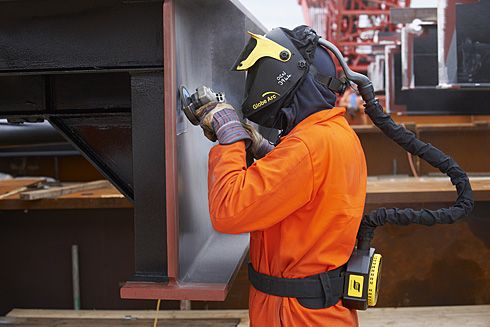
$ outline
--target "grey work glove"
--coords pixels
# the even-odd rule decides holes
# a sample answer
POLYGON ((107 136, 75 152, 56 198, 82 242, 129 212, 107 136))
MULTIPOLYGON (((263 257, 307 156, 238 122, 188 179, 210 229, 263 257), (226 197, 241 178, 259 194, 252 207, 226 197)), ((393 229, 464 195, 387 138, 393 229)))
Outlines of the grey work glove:
POLYGON ((231 144, 244 139, 249 145, 251 139, 249 135, 243 127, 235 110, 232 106, 226 103, 219 103, 212 106, 203 106, 196 111, 197 116, 199 117, 201 122, 200 124, 204 131, 205 136, 212 141, 218 140, 220 144, 225 145, 231 144))
POLYGON ((268 153, 274 149, 274 146, 259 133, 252 125, 248 123, 242 122, 242 125, 245 129, 249 135, 251 139, 251 144, 249 149, 256 160, 260 159, 264 157, 268 153))
POLYGON ((195 114, 198 119, 206 137, 213 142, 217 141, 217 138, 215 133, 212 127, 211 121, 212 119, 212 115, 208 116, 209 113, 214 109, 215 109, 218 104, 219 103, 213 102, 200 107, 195 111, 195 114), (210 120, 205 123, 204 124, 204 119, 206 116, 208 120, 210 120))

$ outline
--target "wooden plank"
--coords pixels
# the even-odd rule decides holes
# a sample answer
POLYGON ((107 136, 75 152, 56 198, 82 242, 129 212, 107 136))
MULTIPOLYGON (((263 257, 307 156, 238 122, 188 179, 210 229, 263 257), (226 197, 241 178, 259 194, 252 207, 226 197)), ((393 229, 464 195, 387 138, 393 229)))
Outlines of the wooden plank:
POLYGON ((418 124, 447 124, 470 123, 480 121, 490 121, 490 116, 486 115, 477 116, 471 115, 460 116, 456 115, 446 116, 448 115, 421 116, 413 115, 393 115, 393 119, 398 123, 409 123, 407 122, 418 124))
POLYGON ((490 305, 476 305, 474 306, 425 307, 384 308, 369 309, 359 313, 360 326, 367 327, 427 327, 431 326, 446 327, 458 327, 462 326, 469 327, 490 327, 490 305))
MULTIPOLYGON (((435 132, 457 131, 461 132, 482 131, 486 131, 490 130, 490 123, 485 121, 468 122, 460 123, 419 123, 415 124, 414 122, 408 121, 402 123, 410 130, 420 132, 428 132, 426 131, 435 132)), ((355 132, 359 134, 376 133, 382 133, 375 125, 365 124, 367 125, 353 125, 351 126, 355 132)))
POLYGON ((69 194, 63 195, 57 198, 58 200, 65 199, 106 199, 110 198, 119 199, 123 199, 125 198, 114 186, 110 185, 109 186, 97 189, 91 190, 86 190, 73 193, 69 194))
POLYGON ((16 189, 15 189, 8 192, 0 195, 0 199, 8 198, 9 197, 17 194, 27 190, 29 188, 27 187, 21 187, 16 189))
MULTIPOLYGON (((448 178, 430 177, 415 178, 411 177, 395 178, 368 178, 366 205, 378 205, 424 203, 450 203, 456 199, 456 192, 448 178)), ((0 199, 0 210, 37 209, 79 209, 102 208, 131 208, 132 204, 118 191, 111 184, 106 184, 106 187, 92 190, 86 190, 63 195, 55 199, 44 199, 37 201, 23 201, 14 195, 6 199, 0 199)), ((476 201, 490 201, 490 177, 472 177, 470 179, 476 201)))
POLYGON ((52 187, 47 189, 30 191, 26 192, 22 192, 20 195, 20 200, 35 200, 51 198, 56 198, 64 195, 82 191, 85 191, 102 188, 106 188, 110 186, 109 182, 105 180, 90 182, 58 187, 52 187))
POLYGON ((478 122, 476 123, 472 123, 450 124, 420 124, 416 126, 417 132, 427 132, 425 131, 438 132, 449 131, 453 132, 460 131, 460 132, 465 131, 490 130, 490 126, 488 122, 478 122))
POLYGON ((372 125, 352 125, 353 130, 358 134, 377 133, 381 133, 381 132, 376 126, 372 125))
MULTIPOLYGON (((7 315, 7 317, 16 318, 44 318, 89 319, 152 319, 156 316, 154 310, 71 310, 31 309, 12 309, 7 315)), ((248 319, 248 310, 190 310, 186 311, 172 310, 160 310, 158 317, 160 319, 248 319)))
MULTIPOLYGON (((111 320, 119 322, 126 321, 146 321, 146 326, 151 326, 149 319, 155 319, 156 312, 148 310, 81 310, 77 311, 73 310, 57 310, 35 309, 14 309, 7 314, 7 319, 27 319, 32 318, 55 319, 88 320, 92 319, 98 321, 99 325, 82 325, 85 326, 106 326, 104 321, 111 320)), ((247 310, 200 310, 178 311, 164 310, 166 311, 159 311, 158 318, 158 326, 171 326, 180 327, 179 322, 184 322, 189 324, 181 326, 223 326, 249 327, 249 318, 247 310), (203 321, 212 322, 209 325, 203 324, 203 321)), ((65 324, 71 326, 73 324, 65 324)), ((0 319, 0 326, 2 321, 0 319)), ((112 327, 114 325, 107 325, 112 327)))
POLYGON ((100 209, 127 208, 132 208, 132 205, 113 185, 109 184, 105 187, 91 190, 86 190, 64 195, 54 199, 43 199, 36 201, 21 201, 19 195, 15 196, 15 195, 0 200, 0 210, 19 210, 30 209, 34 210, 53 209, 91 209, 95 208, 100 209))
MULTIPOLYGON (((140 319, 136 320, 126 319, 84 319, 36 318, 0 318, 0 325, 5 326, 17 326, 40 327, 57 327, 61 326, 82 327, 116 327, 120 326, 143 327, 153 326, 153 320, 147 319, 140 319)), ((157 326, 160 327, 236 327, 240 321, 236 319, 216 319, 194 320, 185 320, 180 319, 176 320, 159 320, 157 326)))
MULTIPOLYGON (((426 327, 430 326, 451 327, 490 327, 490 305, 471 305, 473 306, 419 307, 387 308, 371 308, 366 311, 358 311, 360 326, 367 327, 426 327)), ((135 311, 83 310, 79 311, 67 310, 45 310, 13 309, 4 320, 0 320, 0 324, 8 326, 19 326, 13 324, 9 325, 7 320, 24 319, 26 323, 31 319, 52 319, 57 324, 45 325, 34 325, 24 324, 28 326, 37 326, 41 327, 67 325, 74 326, 116 326, 115 322, 122 326, 143 326, 138 323, 145 322, 147 326, 151 326, 150 321, 155 317, 155 311, 135 311), (75 321, 84 322, 79 324, 75 321)), ((248 326, 248 310, 192 310, 190 311, 159 311, 159 326, 230 326, 223 323, 236 323, 240 321, 239 326, 248 326), (202 324, 211 321, 214 325, 202 324), (188 325, 178 325, 183 321, 188 325)))
POLYGON ((0 199, 6 198, 16 194, 22 189, 39 184, 47 180, 44 178, 37 178, 27 179, 17 178, 19 179, 0 180, 0 199))
MULTIPOLYGON (((369 178, 367 185, 367 193, 366 204, 388 204, 395 203, 399 204, 422 203, 449 203, 456 200, 456 191, 453 185, 450 183, 449 178, 443 178, 425 177, 419 178, 408 177, 404 178, 382 178, 384 179, 369 178)), ((475 177, 470 179, 476 201, 490 201, 490 178, 486 177, 475 177)))
MULTIPOLYGON (((439 178, 437 177, 423 177, 417 178, 408 177, 404 178, 374 178, 368 180, 368 193, 397 193, 408 192, 412 193, 423 192, 451 192, 456 190, 448 178, 444 177, 439 178)), ((470 180, 472 187, 474 191, 484 191, 490 189, 490 177, 472 177, 470 180)))

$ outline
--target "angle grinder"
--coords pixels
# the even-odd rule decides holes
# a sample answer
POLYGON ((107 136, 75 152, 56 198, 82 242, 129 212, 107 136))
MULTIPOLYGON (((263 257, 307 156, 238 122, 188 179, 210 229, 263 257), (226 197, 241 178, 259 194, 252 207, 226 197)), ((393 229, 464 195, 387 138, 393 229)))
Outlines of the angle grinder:
POLYGON ((196 114, 196 110, 201 107, 208 104, 213 103, 222 103, 226 102, 225 94, 221 92, 216 93, 210 88, 204 85, 196 89, 196 90, 192 95, 185 86, 182 85, 180 88, 179 93, 181 101, 181 108, 186 116, 193 125, 199 125, 199 120, 196 114))

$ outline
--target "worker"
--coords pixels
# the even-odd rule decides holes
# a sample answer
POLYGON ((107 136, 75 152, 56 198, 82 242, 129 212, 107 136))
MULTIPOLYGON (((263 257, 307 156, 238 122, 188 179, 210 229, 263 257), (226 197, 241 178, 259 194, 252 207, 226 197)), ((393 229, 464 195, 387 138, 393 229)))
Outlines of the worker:
POLYGON ((361 96, 357 94, 356 90, 352 87, 348 87, 338 101, 338 106, 346 108, 346 118, 350 124, 359 124, 363 125, 368 124, 368 117, 364 113, 364 102, 361 96))
POLYGON ((338 105, 346 108, 346 111, 349 116, 353 118, 354 117, 359 114, 363 105, 363 101, 361 97, 351 88, 347 88, 345 92, 340 99, 338 105))
POLYGON ((196 112, 207 137, 220 143, 211 149, 209 156, 209 207, 212 224, 217 231, 231 234, 250 233, 250 255, 249 276, 252 283, 249 301, 251 326, 358 326, 356 311, 344 307, 341 300, 342 286, 339 281, 355 245, 358 228, 362 217, 366 192, 366 167, 364 153, 358 138, 344 117, 345 108, 335 107, 336 93, 342 91, 344 85, 336 77, 336 68, 328 52, 317 44, 318 36, 305 25, 292 30, 275 28, 264 36, 252 34, 250 41, 238 59, 234 69, 247 71, 245 99, 241 108, 244 116, 261 126, 282 130, 279 138, 274 147, 249 125, 243 126, 234 107, 223 103, 200 107, 196 112), (313 298, 307 295, 309 288, 321 287, 322 295, 313 298), (251 150, 257 160, 247 168, 246 150, 251 150), (296 288, 301 296, 293 297, 283 295, 296 288))

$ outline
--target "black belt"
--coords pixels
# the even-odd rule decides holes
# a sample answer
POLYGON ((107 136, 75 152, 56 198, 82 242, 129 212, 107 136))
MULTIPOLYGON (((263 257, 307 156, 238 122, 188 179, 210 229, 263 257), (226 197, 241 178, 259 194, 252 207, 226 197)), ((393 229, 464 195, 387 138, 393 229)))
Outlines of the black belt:
POLYGON ((249 262, 248 269, 248 276, 251 283, 256 290, 268 294, 283 297, 297 298, 301 304, 309 308, 316 309, 329 307, 336 304, 342 296, 344 284, 344 275, 345 267, 343 266, 334 270, 302 278, 282 278, 266 275, 255 271, 249 262))

